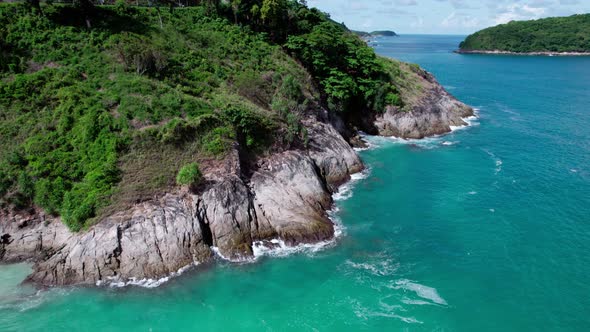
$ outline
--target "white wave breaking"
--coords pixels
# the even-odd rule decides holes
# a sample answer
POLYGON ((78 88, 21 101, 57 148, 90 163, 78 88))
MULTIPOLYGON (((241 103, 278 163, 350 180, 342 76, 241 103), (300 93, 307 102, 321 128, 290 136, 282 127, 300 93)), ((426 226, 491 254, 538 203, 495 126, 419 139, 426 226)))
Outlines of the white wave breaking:
POLYGON ((493 159, 495 166, 495 175, 496 175, 502 171, 502 169, 503 161, 492 152, 486 149, 481 149, 493 159))
POLYGON ((363 151, 381 147, 385 145, 393 143, 398 144, 404 144, 418 147, 424 149, 434 149, 443 146, 451 146, 460 143, 459 141, 443 140, 442 139, 455 131, 479 125, 479 109, 474 107, 474 115, 467 117, 461 119, 467 123, 465 125, 457 126, 450 126, 451 132, 439 135, 435 135, 420 139, 406 139, 393 136, 390 137, 376 136, 369 135, 362 132, 360 134, 362 139, 366 142, 367 146, 366 148, 357 148, 356 151, 363 151))
POLYGON ((154 288, 159 286, 167 282, 171 279, 179 276, 191 268, 199 265, 198 261, 193 263, 179 269, 178 271, 170 273, 169 275, 158 279, 146 278, 139 279, 134 277, 123 280, 118 277, 108 277, 104 280, 100 280, 96 282, 96 286, 107 286, 113 288, 120 288, 130 286, 135 286, 147 288, 154 288))
MULTIPOLYGON (((467 117, 461 119, 466 123, 465 125, 455 126, 450 126, 451 132, 453 132, 470 127, 479 125, 478 119, 478 115, 474 115, 467 117)), ((475 109, 475 113, 477 114, 478 109, 475 109)))
MULTIPOLYGON (((292 246, 287 244, 284 240, 277 238, 268 240, 254 241, 252 245, 252 251, 253 255, 249 257, 242 257, 232 258, 222 255, 216 247, 211 248, 217 256, 224 260, 235 263, 253 263, 264 257, 286 257, 295 254, 304 254, 311 255, 334 246, 337 242, 345 233, 345 228, 338 216, 338 206, 334 206, 328 211, 328 215, 334 226, 334 235, 331 239, 314 243, 304 243, 292 246)), ((367 168, 361 172, 353 174, 348 182, 340 186, 337 192, 331 196, 335 202, 346 200, 352 197, 354 185, 359 181, 368 177, 371 169, 367 168)))
POLYGON ((387 276, 394 275, 399 268, 399 264, 395 263, 390 259, 387 259, 374 263, 365 262, 361 263, 355 262, 351 260, 346 260, 345 264, 350 267, 357 270, 367 271, 369 273, 376 276, 387 276))
MULTIPOLYGON (((275 257, 284 257, 299 253, 303 253, 311 255, 330 247, 334 246, 339 238, 344 234, 345 228, 337 216, 338 208, 334 207, 327 213, 334 225, 334 235, 332 239, 310 244, 306 243, 290 246, 281 239, 275 239, 260 241, 254 241, 252 245, 253 256, 246 256, 228 257, 222 254, 218 247, 212 246, 211 249, 215 256, 223 260, 235 263, 253 263, 266 256, 275 257)), ((141 279, 132 277, 125 280, 118 277, 108 277, 104 280, 100 280, 96 282, 96 286, 106 286, 114 288, 118 288, 130 286, 135 286, 147 288, 155 288, 167 282, 172 278, 180 276, 189 269, 200 264, 198 262, 194 262, 167 276, 158 279, 146 278, 141 279)), ((368 176, 370 172, 368 168, 363 171, 351 175, 351 179, 346 183, 340 187, 338 192, 333 194, 333 201, 341 201, 351 197, 354 184, 368 176)))
POLYGON ((338 192, 334 193, 332 197, 334 201, 342 201, 351 198, 353 194, 353 190, 356 183, 366 178, 370 175, 370 168, 366 168, 362 171, 351 175, 350 180, 346 183, 342 185, 338 188, 338 192))

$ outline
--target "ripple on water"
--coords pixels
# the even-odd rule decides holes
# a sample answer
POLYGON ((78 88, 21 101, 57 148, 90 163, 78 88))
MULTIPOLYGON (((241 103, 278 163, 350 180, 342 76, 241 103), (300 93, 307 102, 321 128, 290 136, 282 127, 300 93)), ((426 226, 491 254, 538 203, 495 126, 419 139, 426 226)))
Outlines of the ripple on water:
POLYGON ((385 251, 367 255, 361 259, 347 259, 341 264, 340 269, 343 273, 349 276, 357 282, 357 286, 367 289, 362 293, 371 295, 358 298, 348 298, 355 315, 359 318, 367 320, 378 317, 395 319, 410 324, 420 324, 424 323, 410 309, 415 306, 437 306, 442 307, 448 305, 447 301, 440 295, 437 289, 406 278, 400 278, 400 264, 385 251))

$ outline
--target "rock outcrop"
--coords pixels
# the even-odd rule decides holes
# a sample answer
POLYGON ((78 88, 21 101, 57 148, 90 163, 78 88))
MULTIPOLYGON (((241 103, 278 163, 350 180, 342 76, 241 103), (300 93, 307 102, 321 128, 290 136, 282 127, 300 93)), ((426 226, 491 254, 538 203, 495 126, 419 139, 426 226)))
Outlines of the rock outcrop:
POLYGON ((291 150, 276 154, 259 161, 257 167, 247 179, 242 175, 237 151, 228 158, 228 169, 224 172, 208 175, 207 184, 194 193, 187 190, 168 194, 158 200, 138 204, 129 210, 120 212, 100 222, 87 231, 72 235, 57 218, 44 219, 40 213, 32 213, 27 220, 20 215, 2 218, 0 225, 1 244, 0 257, 3 261, 35 260, 36 264, 30 280, 43 285, 93 284, 104 281, 125 281, 145 278, 158 279, 169 275, 188 265, 210 261, 214 250, 228 259, 244 259, 252 256, 252 246, 255 241, 280 239, 289 245, 318 242, 334 237, 334 227, 326 212, 332 203, 331 195, 338 185, 346 181, 352 173, 362 170, 362 163, 351 147, 333 127, 309 118, 305 123, 309 132, 309 148, 305 150, 291 150))
POLYGON ((433 75, 416 66, 400 63, 400 67, 404 67, 405 78, 403 84, 398 87, 405 104, 403 107, 388 107, 385 113, 377 115, 374 124, 379 135, 418 139, 429 136, 438 135, 450 132, 452 126, 463 126, 468 124, 462 119, 474 115, 473 109, 462 103, 447 92, 436 80, 433 75))
MULTIPOLYGON (((309 142, 305 149, 283 151, 259 160, 247 170, 243 170, 238 147, 226 158, 225 167, 205 175, 205 183, 194 191, 186 189, 168 193, 158 199, 140 203, 125 211, 118 212, 85 231, 73 235, 57 218, 44 215, 42 211, 14 214, 0 214, 0 262, 35 261, 34 271, 29 280, 44 285, 94 284, 104 282, 127 282, 131 280, 163 278, 193 264, 209 262, 216 253, 228 259, 239 260, 253 257, 253 244, 278 239, 289 245, 323 241, 334 237, 334 226, 326 212, 332 204, 332 194, 355 173, 364 169, 360 159, 341 133, 355 131, 337 117, 331 117, 325 112, 320 114, 321 121, 313 117, 306 118, 303 123, 308 132, 309 142)), ((381 135, 416 138, 448 132, 451 126, 465 125, 463 118, 473 114, 473 110, 455 99, 443 89, 429 73, 406 64, 401 64, 405 72, 404 84, 398 86, 405 104, 403 108, 389 108, 386 113, 377 116, 369 125, 381 135)))

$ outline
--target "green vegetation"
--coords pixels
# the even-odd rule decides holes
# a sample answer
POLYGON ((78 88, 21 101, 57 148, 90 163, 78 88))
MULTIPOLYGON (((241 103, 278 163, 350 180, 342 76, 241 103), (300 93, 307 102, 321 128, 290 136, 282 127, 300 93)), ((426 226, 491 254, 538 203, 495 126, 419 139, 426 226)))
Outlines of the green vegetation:
POLYGON ((0 209, 25 209, 35 206, 58 216, 73 230, 79 230, 107 215, 162 193, 178 184, 195 184, 235 146, 254 156, 307 145, 307 133, 300 120, 322 105, 348 119, 383 110, 386 104, 402 105, 392 81, 399 64, 374 56, 374 52, 344 27, 331 21, 326 14, 292 0, 233 0, 226 5, 217 1, 206 1, 200 6, 161 11, 157 8, 131 7, 120 1, 115 6, 93 7, 87 2, 77 7, 52 5, 0 4, 0 209))
POLYGON ((515 21, 482 30, 469 36, 460 45, 460 49, 465 51, 474 50, 495 50, 517 52, 590 52, 590 14, 568 16, 526 21, 515 21))
POLYGON ((380 30, 371 32, 370 31, 370 35, 375 36, 386 36, 390 37, 397 36, 397 35, 394 31, 386 30, 380 30))
POLYGON ((391 37, 398 36, 394 31, 386 30, 381 30, 370 32, 351 30, 352 33, 360 37, 365 38, 373 36, 382 36, 391 37))
POLYGON ((176 178, 177 184, 182 185, 186 185, 193 186, 199 183, 202 177, 202 175, 200 171, 197 163, 191 163, 184 166, 180 169, 176 178))

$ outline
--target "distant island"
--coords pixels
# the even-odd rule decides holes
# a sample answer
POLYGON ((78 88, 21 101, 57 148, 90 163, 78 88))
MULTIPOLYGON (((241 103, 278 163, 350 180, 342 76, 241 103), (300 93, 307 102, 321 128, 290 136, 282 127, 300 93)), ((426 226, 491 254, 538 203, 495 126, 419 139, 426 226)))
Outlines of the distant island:
POLYGON ((370 32, 360 31, 356 31, 352 30, 353 33, 362 38, 367 38, 371 37, 384 36, 389 37, 398 36, 398 34, 393 31, 387 30, 381 30, 370 32))
POLYGON ((590 14, 584 14, 565 17, 557 17, 526 21, 515 21, 484 29, 468 36, 459 46, 458 53, 506 54, 539 55, 590 55, 590 14))

